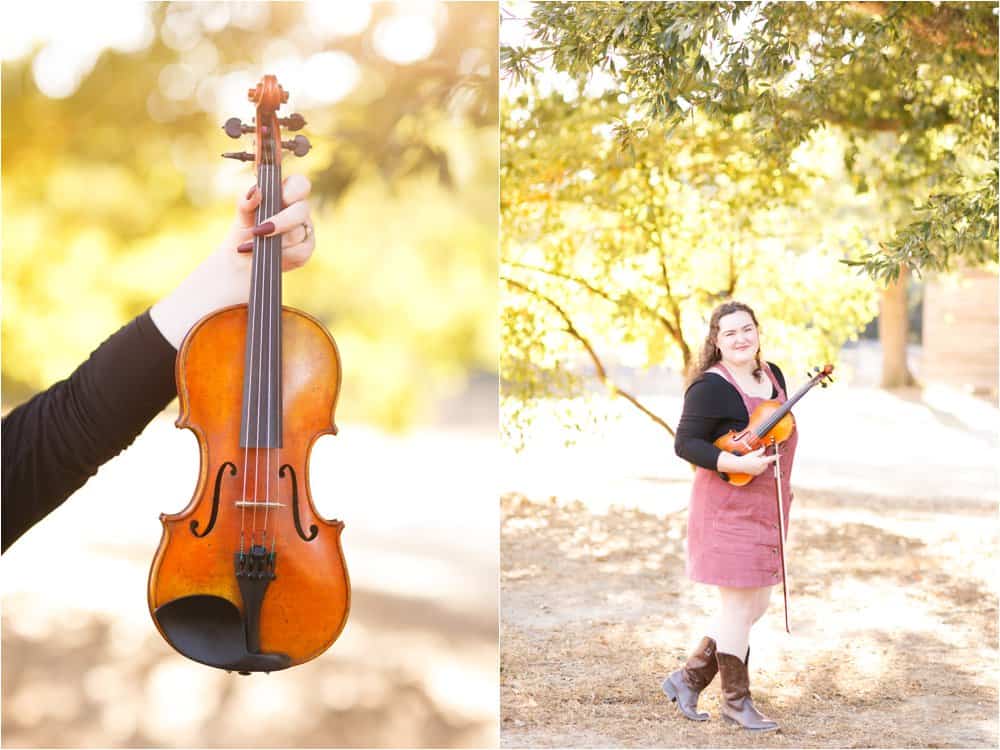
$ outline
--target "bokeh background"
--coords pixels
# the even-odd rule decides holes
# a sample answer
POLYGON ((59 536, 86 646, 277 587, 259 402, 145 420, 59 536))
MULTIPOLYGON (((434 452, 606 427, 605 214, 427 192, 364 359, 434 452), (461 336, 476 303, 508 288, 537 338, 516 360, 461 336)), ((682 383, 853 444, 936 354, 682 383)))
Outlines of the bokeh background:
POLYGON ((493 469, 496 437, 497 7, 492 3, 127 3, 96 12, 92 5, 35 3, 7 9, 0 35, 2 70, 3 412, 71 372, 101 341, 176 285, 219 242, 232 218, 233 202, 253 182, 252 166, 219 158, 221 152, 250 147, 227 138, 219 127, 228 117, 253 118, 245 91, 271 72, 291 95, 281 113, 301 112, 314 149, 303 159, 286 158, 284 173, 303 172, 312 180, 317 251, 306 267, 284 277, 285 302, 321 317, 338 341, 346 373, 338 413, 339 437, 321 439, 313 452, 311 486, 320 513, 346 520, 344 547, 355 591, 347 630, 327 654, 290 672, 244 678, 201 667, 178 656, 157 635, 145 607, 145 578, 160 535, 158 515, 186 505, 198 473, 194 435, 174 429, 176 401, 121 455, 3 556, 3 743, 9 746, 481 746, 497 743, 497 498, 493 469))

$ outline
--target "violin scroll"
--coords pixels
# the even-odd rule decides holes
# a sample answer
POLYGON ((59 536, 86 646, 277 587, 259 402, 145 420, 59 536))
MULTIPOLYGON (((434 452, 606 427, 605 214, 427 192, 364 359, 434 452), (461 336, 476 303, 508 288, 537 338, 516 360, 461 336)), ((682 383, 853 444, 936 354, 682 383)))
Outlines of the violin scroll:
POLYGON ((242 161, 254 161, 257 167, 261 165, 280 165, 281 148, 289 150, 297 157, 305 156, 311 150, 311 144, 305 136, 299 135, 288 141, 281 141, 281 127, 294 131, 302 129, 307 122, 300 113, 293 113, 287 117, 277 118, 276 113, 280 105, 288 101, 289 93, 282 88, 274 75, 265 75, 256 87, 248 90, 248 99, 256 105, 256 116, 252 125, 244 125, 238 117, 229 117, 222 127, 228 136, 235 139, 250 133, 255 133, 255 152, 228 152, 221 155, 225 158, 230 158, 242 161))
POLYGON ((833 364, 826 364, 822 369, 818 366, 814 367, 811 373, 807 371, 807 375, 811 380, 815 379, 822 388, 826 388, 829 384, 834 382, 831 374, 834 368, 833 364))

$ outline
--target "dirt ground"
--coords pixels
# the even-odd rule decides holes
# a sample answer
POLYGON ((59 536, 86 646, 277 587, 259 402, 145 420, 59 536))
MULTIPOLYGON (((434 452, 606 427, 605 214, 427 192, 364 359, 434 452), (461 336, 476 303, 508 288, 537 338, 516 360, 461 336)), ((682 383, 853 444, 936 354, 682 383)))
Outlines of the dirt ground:
POLYGON ((784 634, 780 588, 775 588, 770 610, 751 635, 751 687, 757 707, 780 723, 781 731, 756 737, 719 719, 719 679, 702 694, 700 707, 713 715, 705 724, 686 721, 660 690, 660 681, 681 663, 699 638, 716 602, 713 589, 691 583, 684 575, 685 508, 661 514, 613 505, 605 512, 594 512, 571 498, 506 494, 502 500, 501 583, 501 745, 507 747, 997 747, 997 516, 995 505, 966 499, 908 500, 869 494, 796 490, 788 547, 792 635, 784 634))

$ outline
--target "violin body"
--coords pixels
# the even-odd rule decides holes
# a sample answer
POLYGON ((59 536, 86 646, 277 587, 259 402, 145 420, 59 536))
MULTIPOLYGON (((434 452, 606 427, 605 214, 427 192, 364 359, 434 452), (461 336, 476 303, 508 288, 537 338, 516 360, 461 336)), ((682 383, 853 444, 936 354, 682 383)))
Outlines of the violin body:
POLYGON ((236 305, 208 315, 193 327, 181 346, 175 366, 181 412, 176 426, 191 429, 197 437, 202 462, 197 485, 189 505, 179 513, 160 516, 164 531, 148 578, 148 607, 161 634, 177 651, 199 662, 244 673, 288 668, 318 656, 334 642, 346 624, 350 603, 350 584, 340 541, 343 522, 321 518, 314 507, 308 485, 310 448, 319 436, 336 433, 334 415, 342 379, 337 344, 323 326, 311 316, 287 307, 281 307, 280 368, 282 444, 280 448, 240 447, 248 305, 236 305), (252 528, 260 535, 254 544, 252 528))
MULTIPOLYGON (((722 450, 739 456, 752 452, 766 445, 782 443, 790 437, 795 427, 794 419, 790 411, 785 410, 784 415, 778 416, 779 411, 784 410, 784 404, 772 399, 759 403, 751 415, 747 427, 740 431, 731 430, 714 441, 714 445, 722 450), (761 432, 774 417, 778 417, 776 424, 765 432, 761 432)), ((735 486, 744 486, 754 479, 754 475, 737 473, 722 473, 722 479, 735 486)))

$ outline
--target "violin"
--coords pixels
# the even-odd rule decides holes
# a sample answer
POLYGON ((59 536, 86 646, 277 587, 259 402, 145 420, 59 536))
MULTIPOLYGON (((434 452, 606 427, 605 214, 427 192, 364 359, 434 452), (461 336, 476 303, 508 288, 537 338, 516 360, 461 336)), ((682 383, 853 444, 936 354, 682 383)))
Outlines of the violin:
MULTIPOLYGON (((245 674, 285 669, 318 657, 335 641, 345 626, 350 606, 350 586, 341 543, 343 521, 322 519, 315 509, 308 484, 310 448, 321 435, 338 433, 334 418, 341 382, 341 361, 334 338, 316 318, 281 304, 281 236, 254 238, 249 303, 227 307, 205 316, 190 329, 178 352, 175 370, 180 407, 176 427, 193 430, 200 450, 200 472, 191 502, 179 514, 161 514, 162 536, 148 576, 148 602, 153 621, 163 638, 179 653, 202 664, 245 674)), ((303 155, 310 147, 304 135, 282 143, 281 127, 298 130, 306 123, 298 113, 281 119, 276 112, 289 96, 270 74, 248 93, 257 110, 254 124, 247 126, 232 117, 223 128, 231 138, 254 132, 256 153, 228 153, 225 157, 254 162, 262 199, 256 213, 258 225, 282 209, 281 148, 303 155)))
MULTIPOLYGON (((822 369, 815 367, 813 376, 790 398, 783 404, 773 400, 764 401, 756 407, 750 417, 747 427, 740 431, 731 430, 714 441, 714 445, 722 450, 739 456, 752 452, 765 445, 775 447, 789 438, 794 430, 795 424, 791 408, 817 384, 825 389, 832 380, 831 374, 834 368, 832 364, 827 364, 822 369)), ((744 486, 755 478, 749 474, 719 472, 720 478, 735 486, 744 486)))

